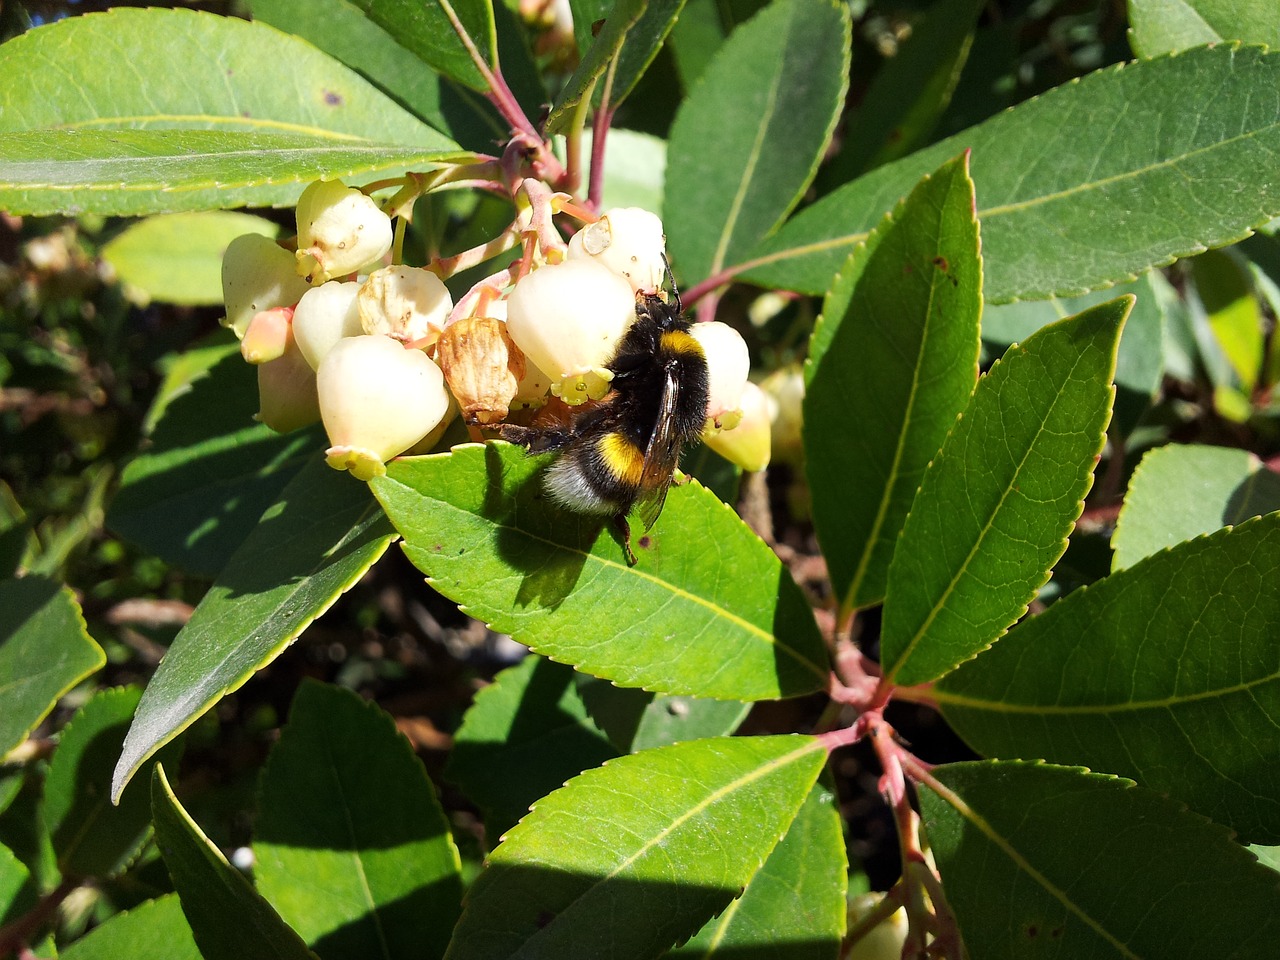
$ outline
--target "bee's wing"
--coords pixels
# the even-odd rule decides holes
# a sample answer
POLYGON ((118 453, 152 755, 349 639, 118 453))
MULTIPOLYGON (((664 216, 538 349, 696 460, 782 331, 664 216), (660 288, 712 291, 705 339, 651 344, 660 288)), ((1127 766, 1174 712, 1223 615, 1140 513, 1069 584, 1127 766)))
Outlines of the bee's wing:
POLYGON ((675 429, 675 416, 680 394, 680 384, 674 363, 669 363, 664 370, 662 393, 653 430, 645 454, 640 484, 641 494, 636 506, 646 531, 653 526, 662 510, 680 455, 680 442, 675 429))

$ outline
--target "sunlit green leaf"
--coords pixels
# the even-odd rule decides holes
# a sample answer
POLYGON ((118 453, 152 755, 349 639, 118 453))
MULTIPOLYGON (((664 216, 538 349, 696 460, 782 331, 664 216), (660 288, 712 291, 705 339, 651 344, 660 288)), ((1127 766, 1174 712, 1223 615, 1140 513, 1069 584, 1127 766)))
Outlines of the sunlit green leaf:
POLYGON ((1280 19, 1271 0, 1128 0, 1129 36, 1131 46, 1139 56, 1146 57, 1184 50, 1203 44, 1232 40, 1266 44, 1274 48, 1280 46, 1280 19))
POLYGON ((487 867, 472 887, 447 958, 474 960, 524 955, 580 960, 608 956, 618 960, 651 957, 688 937, 727 906, 754 875, 791 824, 827 757, 820 740, 795 736, 701 739, 624 757, 583 774, 541 801, 489 856, 487 867))
POLYGON ((1180 799, 1253 842, 1280 843, 1280 737, 1280 667, 1273 640, 1280 631, 1280 597, 1274 587, 1280 574, 1280 513, 1270 515, 1154 555, 1056 602, 1043 614, 1020 624, 994 647, 941 681, 934 692, 948 720, 974 748, 989 755, 1045 758, 1131 776, 1146 786, 1180 799))
POLYGON ((675 267, 688 285, 739 261, 793 209, 813 177, 832 132, 844 98, 849 58, 848 9, 827 0, 778 0, 736 31, 717 53, 701 81, 677 112, 670 138, 665 206, 668 244, 675 267))
POLYGON ((426 773, 407 740, 396 731, 393 719, 351 692, 308 681, 296 693, 289 718, 262 774, 254 844, 257 887, 290 926, 322 955, 400 960, 441 956, 460 909, 459 859, 445 816, 426 773))
POLYGON ((155 765, 151 791, 156 840, 182 904, 182 908, 204 960, 244 960, 249 957, 265 960, 318 960, 241 873, 231 866, 181 806, 168 782, 162 765, 155 765))
POLYGON ((1029 957, 1086 957, 1104 960, 1158 957, 1162 960, 1264 960, 1273 956, 1276 937, 1280 935, 1280 888, 1273 874, 1232 841, 1227 830, 1186 812, 1178 803, 1119 779, 1063 767, 1004 762, 951 764, 934 770, 935 780, 919 792, 925 828, 969 955, 984 960, 1025 960, 1029 957))
POLYGON ((1025 610, 1063 551, 1090 484, 1096 457, 1102 448, 1113 395, 1112 378, 1118 339, 1133 298, 1114 300, 1049 326, 1011 350, 980 380, 971 401, 926 472, 890 566, 883 621, 882 654, 886 675, 901 685, 936 679, 993 643, 1025 610))
POLYGON ((88 635, 81 611, 71 591, 52 581, 30 575, 23 579, 0 581, 0 757, 22 742, 68 690, 104 665, 106 657, 96 642, 88 635))
POLYGON ((114 799, 145 760, 228 693, 238 688, 257 670, 273 660, 381 556, 394 535, 364 487, 345 474, 339 474, 317 459, 299 472, 283 491, 204 597, 147 686, 125 744, 111 785, 114 799))
POLYGON ((999 114, 977 126, 868 174, 811 206, 758 247, 726 265, 753 263, 746 280, 821 294, 850 251, 919 178, 966 148, 971 149, 985 266, 984 294, 992 302, 1070 295, 1130 279, 1150 267, 1240 239, 1280 211, 1280 166, 1272 160, 1280 151, 1280 100, 1256 94, 1280 86, 1280 52, 1219 46, 1098 71, 999 114))
POLYGON ((622 684, 665 692, 743 701, 808 693, 825 683, 825 651, 806 601, 774 553, 724 505, 694 481, 672 490, 657 525, 635 543, 639 564, 629 568, 615 529, 606 518, 583 516, 558 509, 542 492, 540 470, 547 458, 529 457, 512 444, 458 446, 451 454, 397 460, 371 486, 404 539, 406 552, 437 590, 464 606, 466 611, 546 656, 622 684))
POLYGON ((976 381, 982 301, 978 225, 973 216, 973 192, 962 156, 923 181, 852 256, 828 296, 810 344, 804 404, 805 464, 813 500, 814 523, 840 604, 850 609, 883 599, 888 568, 901 529, 925 469, 967 401, 976 381))
POLYGON ((87 934, 59 951, 59 960, 117 960, 126 956, 133 960, 202 960, 176 894, 169 894, 113 916, 87 934))

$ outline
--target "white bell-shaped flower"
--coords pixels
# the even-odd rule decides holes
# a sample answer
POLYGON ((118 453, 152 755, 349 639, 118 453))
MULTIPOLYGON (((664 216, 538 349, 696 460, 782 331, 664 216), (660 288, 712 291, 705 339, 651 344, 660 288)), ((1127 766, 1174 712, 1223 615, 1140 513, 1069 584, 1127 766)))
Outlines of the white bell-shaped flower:
POLYGON ((586 225, 571 238, 568 245, 568 258, 593 260, 626 279, 634 292, 656 293, 662 285, 666 270, 664 258, 665 240, 662 222, 655 214, 640 208, 611 208, 595 222, 586 225))
POLYGON ((336 469, 346 469, 363 481, 385 473, 385 461, 407 450, 437 426, 449 409, 450 401, 441 370, 422 350, 406 349, 401 343, 383 335, 362 335, 338 340, 323 359, 316 375, 321 415, 332 446, 326 452, 326 462, 336 469))
POLYGON ((507 300, 507 328, 511 338, 533 364, 551 378, 551 392, 572 405, 605 396, 613 375, 607 368, 617 344, 635 318, 635 297, 625 279, 590 260, 568 260, 562 263, 544 266, 520 280, 507 300))
POLYGON ((296 209, 297 234, 296 273, 315 286, 337 277, 348 275, 383 257, 391 249, 393 234, 391 220, 371 198, 337 180, 321 180, 311 184, 303 191, 296 209))
POLYGON ((258 234, 245 234, 231 241, 224 254, 222 264, 222 288, 226 315, 222 323, 233 330, 238 338, 242 338, 250 321, 257 313, 277 307, 294 305, 309 288, 307 282, 295 274, 293 255, 269 238, 258 234))
POLYGON ((315 374, 299 351, 295 342, 290 338, 283 353, 276 359, 258 365, 259 412, 256 418, 277 433, 287 433, 321 420, 315 374))
POLYGON ((707 413, 708 429, 732 429, 741 417, 741 401, 750 368, 749 350, 741 335, 733 328, 719 321, 694 324, 690 333, 701 343, 706 356, 710 378, 710 387, 707 413))
POLYGON ((356 282, 329 281, 321 286, 310 288, 299 301, 293 317, 293 335, 304 356, 313 369, 317 369, 327 352, 342 338, 360 335, 363 331, 356 305, 356 297, 361 285, 356 282))
POLYGON ((383 334, 410 344, 442 331, 452 307, 451 297, 445 285, 436 275, 425 269, 403 265, 396 265, 376 270, 361 285, 357 299, 357 307, 363 331, 368 334, 383 334))

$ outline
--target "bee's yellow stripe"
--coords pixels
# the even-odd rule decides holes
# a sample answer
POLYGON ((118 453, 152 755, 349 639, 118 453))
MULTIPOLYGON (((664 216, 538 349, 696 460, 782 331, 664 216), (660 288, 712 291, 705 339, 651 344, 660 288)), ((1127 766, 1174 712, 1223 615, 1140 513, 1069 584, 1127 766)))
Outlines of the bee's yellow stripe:
POLYGON ((601 459, 611 475, 619 482, 628 486, 635 487, 640 484, 643 472, 644 454, 639 448, 620 433, 612 432, 601 437, 597 445, 597 449, 601 459))
POLYGON ((699 341, 689 333, 679 330, 672 330, 662 333, 661 338, 661 349, 676 355, 691 354, 702 356, 704 352, 699 341))

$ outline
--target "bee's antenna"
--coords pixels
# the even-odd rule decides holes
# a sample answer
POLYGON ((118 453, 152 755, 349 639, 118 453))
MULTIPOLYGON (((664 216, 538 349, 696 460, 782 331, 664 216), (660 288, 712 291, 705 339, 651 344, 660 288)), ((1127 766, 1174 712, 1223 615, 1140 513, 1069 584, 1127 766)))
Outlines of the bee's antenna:
POLYGON ((660 254, 663 261, 677 314, 683 314, 683 308, 679 290, 670 266, 669 261, 665 253, 660 254))

